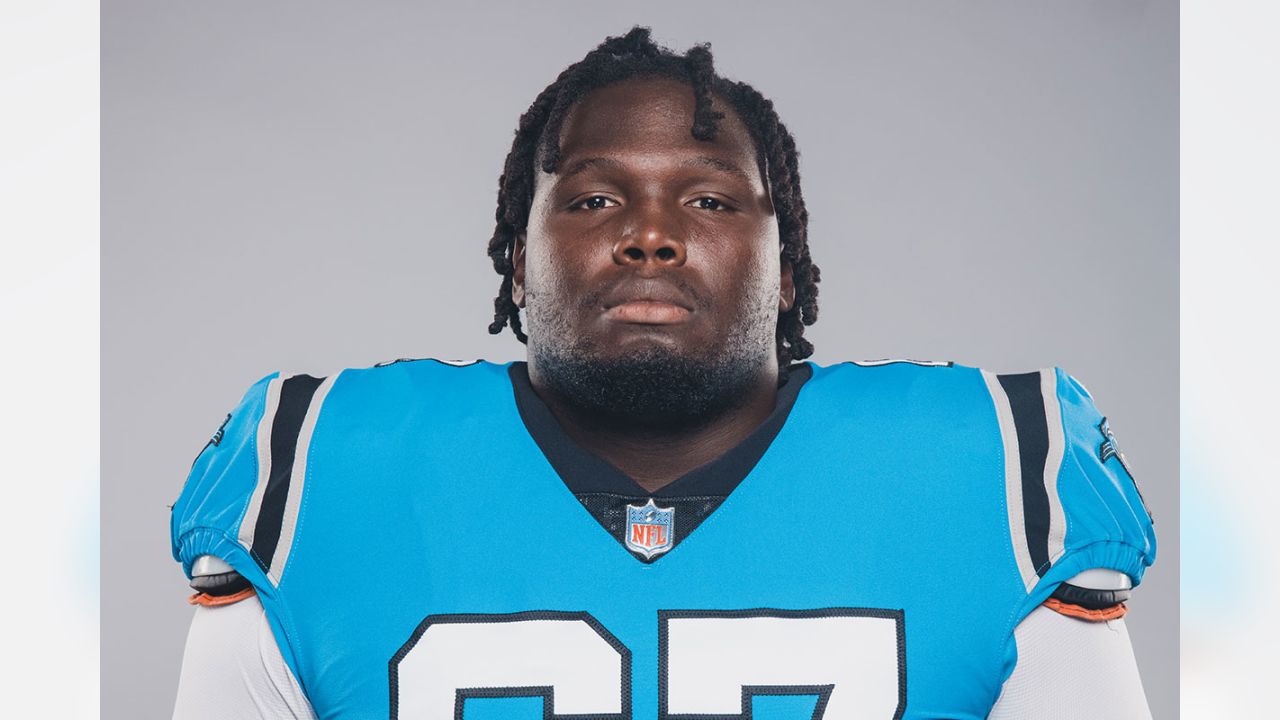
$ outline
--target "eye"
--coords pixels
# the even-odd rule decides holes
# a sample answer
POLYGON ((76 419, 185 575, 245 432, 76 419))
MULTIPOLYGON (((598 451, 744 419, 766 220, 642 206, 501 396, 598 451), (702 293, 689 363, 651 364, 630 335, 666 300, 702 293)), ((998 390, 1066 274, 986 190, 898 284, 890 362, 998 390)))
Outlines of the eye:
POLYGON ((584 199, 574 204, 571 209, 582 209, 595 210, 610 207, 607 203, 611 203, 616 206, 617 202, 604 196, 595 195, 584 199))
POLYGON ((731 208, 722 201, 713 197, 701 197, 691 201, 700 209, 715 211, 725 211, 731 208))

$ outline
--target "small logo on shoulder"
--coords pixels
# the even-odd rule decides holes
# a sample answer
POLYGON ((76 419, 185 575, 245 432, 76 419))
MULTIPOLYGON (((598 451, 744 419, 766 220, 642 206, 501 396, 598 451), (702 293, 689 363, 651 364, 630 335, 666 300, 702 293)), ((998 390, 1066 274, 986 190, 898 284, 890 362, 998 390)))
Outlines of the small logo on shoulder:
POLYGON ((1145 500, 1123 452, 1119 449, 1114 435, 1109 426, 1105 416, 1097 427, 1102 434, 1104 439, 1099 448, 1099 458, 1104 464, 1113 457, 1119 460, 1121 465, 1132 482, 1147 515, 1154 522, 1154 516, 1145 500))
POLYGON ((209 444, 216 446, 220 445, 225 433, 225 429, 232 416, 231 414, 227 414, 223 421, 211 438, 209 444))
POLYGON ((661 508, 655 505, 652 498, 644 505, 627 505, 626 547, 634 552, 638 553, 649 559, 666 552, 673 546, 674 522, 674 508, 661 508))
POLYGON ((1099 447, 1099 455, 1100 461, 1104 463, 1113 457, 1117 458, 1128 474, 1132 477, 1132 472, 1123 453, 1118 446, 1114 434, 1109 427, 1108 420, 1104 417, 1098 426, 1099 431, 1103 434, 1103 441, 1099 447))

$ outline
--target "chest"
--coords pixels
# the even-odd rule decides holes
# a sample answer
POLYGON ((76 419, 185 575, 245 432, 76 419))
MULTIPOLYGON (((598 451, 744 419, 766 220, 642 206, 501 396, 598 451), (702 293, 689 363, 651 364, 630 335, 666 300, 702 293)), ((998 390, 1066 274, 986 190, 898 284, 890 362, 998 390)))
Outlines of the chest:
POLYGON ((297 629, 303 682, 321 717, 484 718, 860 718, 926 717, 981 717, 998 692, 1009 613, 1018 598, 1006 590, 1009 562, 998 484, 989 493, 975 476, 999 477, 999 455, 957 451, 946 437, 909 457, 868 439, 816 451, 810 442, 783 435, 725 501, 673 549, 651 563, 642 563, 597 521, 531 448, 468 453, 436 444, 410 444, 355 458, 349 452, 318 463, 299 525, 297 549, 282 584, 297 629))

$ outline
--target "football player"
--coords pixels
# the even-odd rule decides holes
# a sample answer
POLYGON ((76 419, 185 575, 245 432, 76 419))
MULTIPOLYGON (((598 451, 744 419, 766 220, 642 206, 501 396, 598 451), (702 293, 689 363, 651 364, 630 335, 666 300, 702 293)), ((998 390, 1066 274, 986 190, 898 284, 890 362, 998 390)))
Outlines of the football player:
POLYGON ((770 102, 749 85, 717 76, 706 45, 679 55, 656 45, 640 27, 606 41, 562 73, 523 114, 499 184, 496 228, 487 250, 501 279, 491 333, 509 327, 527 346, 527 362, 404 360, 325 376, 273 372, 253 385, 197 459, 172 514, 172 550, 191 580, 196 611, 183 664, 175 718, 638 719, 1143 718, 1149 715, 1124 622, 1125 600, 1156 555, 1151 520, 1105 421, 1082 386, 1059 368, 1000 375, 947 362, 888 361, 816 365, 803 330, 817 319, 818 268, 811 262, 795 143, 770 102))

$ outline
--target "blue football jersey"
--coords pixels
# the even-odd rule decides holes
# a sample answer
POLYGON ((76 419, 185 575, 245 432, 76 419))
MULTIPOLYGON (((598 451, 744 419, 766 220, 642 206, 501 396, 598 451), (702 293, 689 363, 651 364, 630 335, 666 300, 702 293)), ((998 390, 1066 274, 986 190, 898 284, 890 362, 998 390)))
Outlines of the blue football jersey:
POLYGON ((1013 628, 1065 580, 1092 567, 1122 571, 1137 585, 1156 555, 1152 522, 1112 434, 1084 388, 1060 369, 1001 375, 949 363, 883 362, 792 366, 771 415, 733 450, 652 493, 570 440, 529 385, 527 365, 414 360, 344 371, 327 377, 271 374, 253 385, 197 459, 171 516, 173 554, 188 572, 201 554, 223 558, 255 587, 283 655, 321 719, 481 720, 870 720, 987 717, 1016 661, 1013 628))

